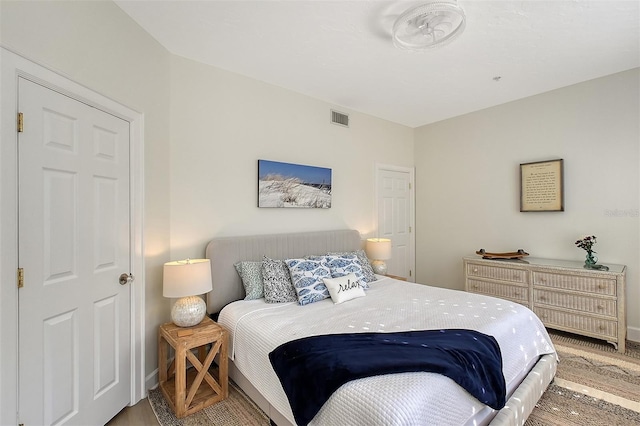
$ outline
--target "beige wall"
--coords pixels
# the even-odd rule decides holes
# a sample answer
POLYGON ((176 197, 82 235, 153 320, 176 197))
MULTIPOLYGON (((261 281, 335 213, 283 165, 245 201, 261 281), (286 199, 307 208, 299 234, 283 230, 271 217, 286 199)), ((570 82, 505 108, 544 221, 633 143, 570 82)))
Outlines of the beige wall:
POLYGON ((176 259, 203 255, 206 243, 214 236, 240 235, 350 228, 356 229, 365 235, 374 231, 374 171, 376 162, 413 167, 413 129, 355 112, 337 108, 350 114, 350 129, 329 123, 331 105, 321 101, 274 86, 174 56, 172 60, 171 111, 171 256, 176 259), (332 168, 332 205, 331 209, 257 209, 257 159, 263 159, 332 168))
POLYGON ((462 257, 483 248, 489 251, 510 251, 521 248, 537 257, 583 260, 586 253, 575 246, 574 241, 584 234, 597 235, 596 249, 601 263, 627 264, 627 302, 628 324, 635 339, 640 339, 640 279, 639 214, 640 70, 634 69, 426 126, 416 129, 415 155, 416 175, 417 281, 455 289, 463 289, 462 257), (519 213, 519 163, 564 158, 565 212, 519 213))
MULTIPOLYGON (((572 243, 579 234, 592 233, 600 237, 596 248, 603 262, 628 264, 629 304, 640 299, 638 275, 638 70, 607 77, 414 130, 353 111, 338 109, 351 114, 350 129, 329 125, 330 104, 171 55, 111 2, 4 2, 0 2, 0 41, 2 45, 56 70, 82 84, 144 114, 145 156, 146 370, 148 376, 157 368, 156 326, 169 318, 168 301, 161 296, 162 264, 168 260, 202 255, 206 242, 214 236, 352 227, 366 235, 374 231, 374 163, 412 167, 415 155, 417 191, 417 281, 454 288, 462 288, 461 257, 481 247, 502 251, 521 247, 539 256, 581 259, 583 255, 572 243), (333 171, 333 208, 326 210, 260 209, 256 207, 257 159, 265 159, 330 167, 333 171), (518 163, 551 158, 565 158, 566 213, 518 213, 518 163)), ((640 329, 640 311, 629 308, 629 325, 640 329)))
POLYGON ((351 111, 351 128, 347 129, 329 124, 330 105, 311 98, 171 55, 113 3, 101 1, 84 2, 78 1, 13 2, 1 1, 0 6, 0 41, 2 45, 77 82, 142 113, 144 117, 145 171, 145 225, 146 299, 145 374, 152 383, 157 365, 156 327, 169 319, 170 302, 162 296, 162 264, 172 259, 203 256, 205 243, 214 236, 342 228, 356 228, 366 235, 374 231, 374 166, 376 162, 411 167, 413 163, 413 129, 351 111), (333 169, 333 207, 328 210, 257 209, 257 159, 267 159, 328 167, 333 169))
POLYGON ((145 198, 144 206, 145 214, 144 218, 146 277, 146 375, 158 367, 156 343, 157 325, 169 319, 169 301, 162 297, 162 264, 169 259, 169 144, 170 140, 169 111, 170 54, 113 3, 101 1, 12 2, 2 1, 0 5, 0 38, 2 45, 38 63, 53 69, 75 81, 144 114, 145 198))

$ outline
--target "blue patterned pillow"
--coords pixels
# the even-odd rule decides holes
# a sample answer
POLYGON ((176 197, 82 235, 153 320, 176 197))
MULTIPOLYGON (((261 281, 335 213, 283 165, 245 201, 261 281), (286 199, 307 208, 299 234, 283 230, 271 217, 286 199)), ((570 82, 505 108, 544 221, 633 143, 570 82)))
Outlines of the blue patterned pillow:
POLYGON ((264 295, 266 303, 276 303, 293 302, 297 301, 297 297, 296 292, 292 284, 290 275, 286 264, 281 260, 274 260, 264 256, 262 264, 262 272, 264 287, 264 295))
POLYGON ((368 258, 364 250, 360 249, 352 252, 331 252, 327 255, 356 255, 360 261, 362 269, 364 276, 364 281, 368 283, 378 280, 372 268, 368 258))
POLYGON ((324 257, 324 263, 330 270, 332 278, 336 278, 348 275, 348 274, 353 273, 364 289, 368 289, 369 287, 366 281, 360 260, 358 258, 355 254, 344 254, 342 255, 328 255, 324 257))
POLYGON ((297 259, 289 259, 284 261, 289 269, 294 288, 297 294, 299 304, 304 305, 316 302, 330 297, 329 292, 323 281, 324 278, 331 278, 331 273, 328 267, 323 264, 323 260, 297 259))

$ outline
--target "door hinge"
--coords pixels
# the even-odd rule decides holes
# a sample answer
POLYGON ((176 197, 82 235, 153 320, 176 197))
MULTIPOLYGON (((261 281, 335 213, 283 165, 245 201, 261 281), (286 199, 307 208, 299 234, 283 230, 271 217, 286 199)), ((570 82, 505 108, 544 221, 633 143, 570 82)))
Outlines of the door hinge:
POLYGON ((17 284, 18 288, 23 288, 24 286, 24 269, 22 268, 18 268, 17 271, 17 284))
POLYGON ((412 274, 412 270, 409 270, 409 275, 411 278, 412 274))
POLYGON ((412 231, 412 227, 410 225, 409 227, 409 233, 413 232, 412 231))
POLYGON ((23 113, 21 112, 18 113, 17 122, 17 129, 18 133, 23 132, 23 113))
POLYGON ((408 184, 409 189, 412 189, 412 185, 413 184, 409 183, 408 184))

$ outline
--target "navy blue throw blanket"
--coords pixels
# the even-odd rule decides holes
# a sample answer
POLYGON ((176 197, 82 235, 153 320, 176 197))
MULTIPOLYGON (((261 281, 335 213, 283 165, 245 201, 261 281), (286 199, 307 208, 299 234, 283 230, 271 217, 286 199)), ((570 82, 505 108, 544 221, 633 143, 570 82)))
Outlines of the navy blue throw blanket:
POLYGON ((472 330, 456 329, 434 330, 388 333, 358 333, 311 336, 282 344, 269 354, 269 359, 288 397, 297 425, 308 425, 335 390, 349 381, 371 376, 407 372, 435 372, 449 377, 481 402, 495 409, 504 407, 506 400, 506 386, 502 370, 502 359, 500 349, 495 338, 472 330))

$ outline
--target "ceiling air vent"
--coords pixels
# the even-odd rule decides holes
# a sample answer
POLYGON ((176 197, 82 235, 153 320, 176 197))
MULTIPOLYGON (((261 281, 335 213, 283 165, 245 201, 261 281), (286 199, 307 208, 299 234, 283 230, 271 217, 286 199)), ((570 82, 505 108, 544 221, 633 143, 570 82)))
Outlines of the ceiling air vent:
POLYGON ((331 110, 331 123, 334 124, 346 127, 349 127, 349 116, 346 114, 341 113, 333 110, 331 110))

